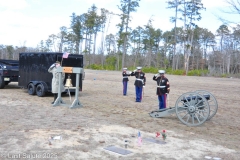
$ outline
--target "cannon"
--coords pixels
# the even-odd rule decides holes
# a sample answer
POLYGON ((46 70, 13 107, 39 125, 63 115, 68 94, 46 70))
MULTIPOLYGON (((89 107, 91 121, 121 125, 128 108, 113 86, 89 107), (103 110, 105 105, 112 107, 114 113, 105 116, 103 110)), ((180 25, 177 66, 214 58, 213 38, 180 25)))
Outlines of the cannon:
POLYGON ((180 121, 184 124, 188 126, 198 126, 202 124, 206 121, 211 119, 217 112, 218 108, 218 104, 216 99, 210 92, 203 90, 196 90, 198 91, 184 93, 178 98, 175 104, 175 107, 171 107, 154 111, 153 111, 148 114, 152 117, 156 118, 165 117, 171 114, 177 113, 176 114, 177 116, 180 121))

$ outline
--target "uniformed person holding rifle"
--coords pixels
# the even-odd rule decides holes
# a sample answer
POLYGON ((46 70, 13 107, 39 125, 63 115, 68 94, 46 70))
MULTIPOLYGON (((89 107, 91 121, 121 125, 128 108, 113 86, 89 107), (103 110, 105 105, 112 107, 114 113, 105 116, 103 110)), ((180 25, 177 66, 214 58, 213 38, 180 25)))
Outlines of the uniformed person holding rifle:
POLYGON ((122 74, 123 78, 122 83, 123 81, 123 95, 126 96, 127 95, 127 91, 128 81, 129 81, 128 77, 132 75, 127 72, 127 68, 123 68, 123 70, 122 74))
POLYGON ((134 85, 135 85, 136 97, 136 102, 141 102, 142 98, 143 87, 145 87, 146 83, 146 77, 144 72, 141 71, 142 67, 137 67, 137 69, 132 72, 131 75, 131 76, 135 76, 136 78, 134 85))

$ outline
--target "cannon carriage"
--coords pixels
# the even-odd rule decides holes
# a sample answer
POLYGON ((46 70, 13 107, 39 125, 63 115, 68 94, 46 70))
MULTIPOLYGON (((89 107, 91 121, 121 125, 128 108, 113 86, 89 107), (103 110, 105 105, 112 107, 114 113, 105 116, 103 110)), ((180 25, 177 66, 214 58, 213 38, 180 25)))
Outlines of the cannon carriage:
POLYGON ((198 126, 202 124, 206 121, 211 119, 217 112, 218 108, 218 104, 216 99, 210 92, 203 90, 199 90, 192 92, 188 92, 181 95, 177 100, 174 107, 167 108, 154 111, 153 111, 148 114, 152 117, 156 118, 165 117, 171 114, 177 113, 176 114, 177 116, 180 121, 184 124, 188 126, 198 126))

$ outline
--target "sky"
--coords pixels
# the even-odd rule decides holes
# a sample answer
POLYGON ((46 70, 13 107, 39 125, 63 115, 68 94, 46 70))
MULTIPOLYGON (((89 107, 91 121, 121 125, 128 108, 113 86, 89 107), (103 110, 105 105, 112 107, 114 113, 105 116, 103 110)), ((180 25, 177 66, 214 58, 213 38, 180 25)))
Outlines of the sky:
MULTIPOLYGON (((80 15, 87 12, 94 3, 98 9, 104 8, 115 13, 121 13, 117 6, 120 5, 120 0, 0 0, 0 45, 11 45, 21 47, 21 46, 32 47, 37 47, 41 40, 47 40, 49 35, 60 33, 60 27, 64 26, 69 27, 71 19, 70 16, 74 13, 80 15)), ((143 26, 147 24, 149 19, 153 19, 152 23, 155 28, 159 28, 163 31, 171 30, 175 25, 169 21, 170 17, 175 15, 174 9, 167 9, 167 0, 141 0, 136 12, 131 14, 132 21, 131 19, 130 27, 134 29, 138 26, 143 26)), ((202 17, 202 21, 196 22, 199 27, 206 28, 214 33, 215 33, 219 26, 223 24, 217 17, 218 16, 229 19, 236 20, 238 15, 230 15, 222 12, 221 10, 226 10, 230 7, 222 0, 201 0, 206 10, 201 10, 202 17)), ((118 30, 116 25, 119 21, 119 17, 113 15, 108 26, 107 34, 113 33, 114 35, 118 30)))

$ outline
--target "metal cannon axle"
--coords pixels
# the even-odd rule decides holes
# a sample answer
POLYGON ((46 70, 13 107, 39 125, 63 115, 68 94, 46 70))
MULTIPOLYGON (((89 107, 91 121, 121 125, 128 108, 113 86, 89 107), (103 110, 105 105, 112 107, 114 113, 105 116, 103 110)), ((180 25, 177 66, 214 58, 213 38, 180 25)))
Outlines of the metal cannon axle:
POLYGON ((202 90, 196 90, 198 91, 185 93, 179 97, 175 104, 175 107, 172 107, 158 110, 150 112, 149 114, 151 117, 158 118, 165 117, 175 113, 180 121, 188 126, 197 126, 202 124, 207 120, 211 119, 216 113, 218 108, 218 105, 215 97, 210 93, 206 91, 202 90))

